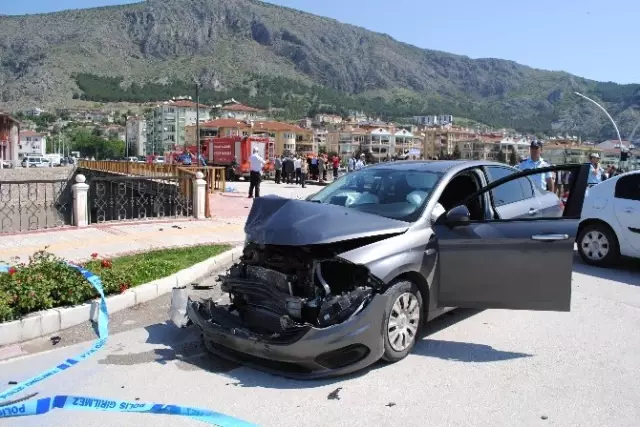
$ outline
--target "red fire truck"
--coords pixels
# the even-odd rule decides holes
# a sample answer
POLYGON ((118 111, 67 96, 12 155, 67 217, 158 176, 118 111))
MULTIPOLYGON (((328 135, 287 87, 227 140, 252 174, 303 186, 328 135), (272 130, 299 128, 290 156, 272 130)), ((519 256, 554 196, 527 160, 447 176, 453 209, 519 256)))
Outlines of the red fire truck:
POLYGON ((237 163, 233 171, 236 178, 241 177, 248 178, 250 173, 249 160, 254 148, 257 148, 259 154, 268 161, 263 170, 266 176, 272 175, 273 169, 273 165, 271 161, 274 156, 274 144, 269 137, 247 136, 231 136, 229 137, 217 137, 205 139, 202 143, 202 154, 209 165, 214 166, 222 166, 229 167, 235 158, 237 163))

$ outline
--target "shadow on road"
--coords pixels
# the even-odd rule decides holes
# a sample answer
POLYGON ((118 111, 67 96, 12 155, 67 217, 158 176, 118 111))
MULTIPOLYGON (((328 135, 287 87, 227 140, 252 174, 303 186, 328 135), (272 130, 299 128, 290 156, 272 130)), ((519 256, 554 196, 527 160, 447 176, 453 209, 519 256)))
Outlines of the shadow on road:
POLYGON ((604 267, 595 267, 586 264, 576 255, 574 259, 573 272, 582 274, 602 279, 623 283, 634 286, 640 286, 640 260, 634 259, 625 259, 615 266, 606 268, 604 267))
MULTIPOLYGON (((184 350, 172 347, 171 349, 156 350, 156 355, 161 363, 172 359, 177 359, 179 368, 185 370, 196 370, 200 369, 214 373, 223 374, 230 378, 226 386, 283 389, 318 388, 338 383, 366 375, 372 371, 388 367, 387 363, 379 362, 357 373, 336 378, 305 381, 289 379, 249 368, 236 369, 242 365, 229 362, 205 352, 193 357, 183 357, 184 350)), ((443 315, 429 323, 425 329, 424 333, 426 337, 417 343, 413 353, 415 355, 439 358, 445 360, 471 362, 494 362, 532 356, 528 354, 498 351, 487 345, 436 340, 429 339, 428 336, 469 318, 481 311, 475 310, 460 309, 443 315)), ((163 328, 173 328, 177 331, 185 332, 167 324, 151 326, 150 340, 162 340, 162 336, 174 336, 174 332, 163 332, 163 328)))

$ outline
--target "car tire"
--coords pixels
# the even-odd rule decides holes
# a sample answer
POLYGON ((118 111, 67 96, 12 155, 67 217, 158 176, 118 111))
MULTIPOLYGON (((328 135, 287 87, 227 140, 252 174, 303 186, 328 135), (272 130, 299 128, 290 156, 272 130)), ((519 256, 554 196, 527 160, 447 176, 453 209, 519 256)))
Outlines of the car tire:
POLYGON ((402 360, 411 352, 417 339, 420 335, 423 311, 423 299, 421 293, 416 285, 410 281, 402 280, 396 282, 389 287, 385 293, 388 297, 388 302, 385 311, 383 334, 384 351, 382 359, 387 362, 393 363, 402 360))
POLYGON ((586 264, 596 266, 607 266, 617 262, 620 256, 620 252, 619 243, 617 237, 611 228, 607 225, 603 223, 593 223, 583 227, 579 234, 577 241, 578 251, 582 259, 586 264))

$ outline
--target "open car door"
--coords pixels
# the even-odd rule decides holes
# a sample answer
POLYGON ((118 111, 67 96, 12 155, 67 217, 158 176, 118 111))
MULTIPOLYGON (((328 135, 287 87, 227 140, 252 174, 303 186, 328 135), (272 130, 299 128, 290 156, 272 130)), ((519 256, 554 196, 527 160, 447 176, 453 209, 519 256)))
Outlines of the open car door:
POLYGON ((573 164, 528 170, 505 177, 494 182, 468 197, 460 204, 439 217, 434 227, 438 245, 438 281, 436 285, 437 307, 461 307, 487 309, 491 308, 554 311, 569 311, 571 303, 571 281, 574 245, 587 186, 589 165, 573 164), (557 211, 560 216, 504 219, 500 219, 491 199, 493 217, 480 221, 471 221, 466 204, 475 199, 488 200, 486 193, 492 194, 492 190, 521 177, 555 171, 570 171, 573 176, 568 200, 563 212, 557 211))

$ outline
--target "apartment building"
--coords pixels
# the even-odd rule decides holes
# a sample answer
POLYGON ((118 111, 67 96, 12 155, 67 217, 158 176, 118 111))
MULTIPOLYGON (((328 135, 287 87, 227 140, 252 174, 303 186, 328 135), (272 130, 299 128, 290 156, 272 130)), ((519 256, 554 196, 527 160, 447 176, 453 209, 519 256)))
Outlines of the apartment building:
MULTIPOLYGON (((200 140, 202 141, 208 138, 216 137, 239 136, 261 136, 271 138, 274 143, 275 154, 279 155, 286 151, 294 153, 308 154, 314 152, 313 131, 285 123, 273 121, 263 121, 249 122, 226 118, 222 118, 205 122, 200 125, 200 140)), ((187 145, 192 145, 196 144, 196 126, 192 125, 185 128, 185 141, 187 145)))
POLYGON ((391 142, 393 154, 399 156, 409 156, 413 158, 420 158, 423 154, 423 136, 416 136, 411 132, 406 129, 401 129, 393 134, 391 142))
POLYGON ((312 151, 317 154, 321 148, 327 149, 327 141, 328 131, 325 129, 317 129, 313 131, 313 144, 312 151))
POLYGON ((425 157, 430 157, 444 155, 452 155, 455 147, 459 141, 472 141, 477 139, 478 135, 474 131, 464 128, 458 128, 452 127, 450 128, 428 128, 423 131, 425 135, 423 145, 423 152, 425 157))
POLYGON ((435 115, 417 116, 413 116, 413 119, 416 124, 430 127, 431 126, 435 126, 453 124, 453 115, 435 115))
POLYGON ((147 123, 147 138, 150 142, 151 148, 150 153, 155 154, 173 150, 177 146, 184 146, 186 141, 186 135, 185 128, 189 126, 195 126, 198 117, 201 124, 211 120, 211 107, 206 105, 196 103, 188 99, 176 99, 156 106, 153 110, 150 122, 147 123))
POLYGON ((44 156, 46 153, 47 135, 43 133, 39 133, 31 131, 25 131, 20 133, 20 141, 18 147, 18 158, 21 159, 30 156, 44 156))
POLYGON ((343 122, 343 120, 341 116, 333 114, 316 114, 313 120, 314 123, 319 124, 339 124, 343 122))
POLYGON ((236 102, 228 104, 224 105, 218 109, 221 118, 231 118, 244 121, 264 119, 262 110, 236 102))
POLYGON ((151 150, 148 150, 147 141, 147 122, 145 118, 140 116, 135 116, 131 117, 128 117, 126 123, 126 145, 127 149, 125 151, 131 156, 142 156, 148 153, 151 154, 151 150))

